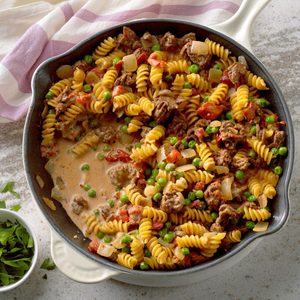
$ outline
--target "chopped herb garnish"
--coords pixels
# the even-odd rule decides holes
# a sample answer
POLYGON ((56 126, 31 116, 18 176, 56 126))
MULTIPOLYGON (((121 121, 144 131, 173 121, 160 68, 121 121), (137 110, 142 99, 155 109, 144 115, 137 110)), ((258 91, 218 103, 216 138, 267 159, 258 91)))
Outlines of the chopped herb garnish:
POLYGON ((43 262, 40 267, 42 269, 51 270, 55 269, 56 265, 55 264, 52 260, 51 258, 46 258, 43 262))
POLYGON ((6 206, 6 202, 4 201, 0 201, 0 208, 4 208, 5 210, 6 206))
POLYGON ((16 205, 12 205, 10 208, 10 210, 18 212, 16 211, 19 211, 21 209, 21 205, 19 204, 14 204, 16 205))
POLYGON ((0 193, 6 193, 8 192, 15 196, 16 198, 20 198, 20 194, 14 190, 14 188, 15 182, 13 181, 9 181, 0 188, 0 193))

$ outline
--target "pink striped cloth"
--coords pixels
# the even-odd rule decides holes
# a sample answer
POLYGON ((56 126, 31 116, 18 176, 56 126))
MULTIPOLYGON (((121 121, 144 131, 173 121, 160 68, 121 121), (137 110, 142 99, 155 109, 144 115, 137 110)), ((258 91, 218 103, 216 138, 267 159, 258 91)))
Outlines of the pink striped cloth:
POLYGON ((25 115, 31 100, 31 81, 32 75, 38 65, 48 58, 64 52, 79 42, 96 33, 110 26, 129 20, 144 18, 170 18, 181 19, 205 25, 211 25, 224 21, 237 11, 241 2, 240 0, 223 1, 219 0, 214 1, 204 0, 137 0, 133 1, 119 0, 102 1, 94 0, 85 1, 74 0, 63 2, 39 21, 31 26, 17 42, 12 50, 6 54, 0 63, 0 121, 16 121, 25 115))

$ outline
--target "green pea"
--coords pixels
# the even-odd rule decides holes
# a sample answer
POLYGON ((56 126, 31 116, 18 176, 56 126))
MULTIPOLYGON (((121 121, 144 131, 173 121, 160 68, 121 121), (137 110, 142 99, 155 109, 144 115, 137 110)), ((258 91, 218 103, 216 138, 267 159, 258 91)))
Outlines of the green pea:
POLYGON ((206 94, 203 98, 203 101, 206 102, 209 100, 209 96, 207 95, 206 94))
POLYGON ((116 187, 115 190, 117 192, 121 191, 123 189, 120 187, 116 187))
POLYGON ((105 101, 109 101, 112 97, 112 95, 110 91, 107 91, 103 92, 103 98, 105 101))
POLYGON ((206 130, 205 128, 206 133, 211 134, 212 132, 212 128, 214 127, 208 126, 207 125, 206 130))
POLYGON ((151 175, 152 174, 152 170, 148 168, 146 169, 145 170, 144 174, 145 172, 145 176, 147 176, 147 177, 151 175))
POLYGON ((190 248, 184 247, 180 249, 181 254, 183 254, 185 256, 189 255, 190 253, 189 249, 190 248))
POLYGON ((91 198, 95 198, 96 196, 96 191, 92 189, 91 188, 88 192, 88 196, 91 198))
POLYGON ((55 109, 50 109, 48 112, 49 115, 55 115, 56 113, 55 109))
POLYGON ((182 138, 181 143, 186 149, 188 146, 188 142, 184 139, 183 140, 182 138))
POLYGON ((195 192, 192 192, 192 191, 188 193, 188 199, 192 201, 194 201, 196 198, 195 192))
POLYGON ((167 228, 164 228, 160 230, 159 233, 160 237, 163 237, 167 234, 168 230, 167 228))
POLYGON ((83 187, 84 190, 87 191, 91 189, 91 185, 89 184, 85 184, 83 187))
POLYGON ((83 87, 83 91, 85 92, 89 92, 88 93, 92 91, 92 89, 90 85, 89 84, 85 84, 83 87))
POLYGON ((167 183, 167 179, 165 178, 159 178, 157 181, 158 184, 162 187, 164 187, 167 183))
POLYGON ((104 159, 105 155, 104 154, 99 152, 97 155, 97 159, 101 161, 104 159))
POLYGON ((251 195, 252 195, 250 191, 247 191, 243 193, 243 196, 248 199, 251 195))
POLYGON ((149 127, 153 128, 157 126, 157 122, 156 121, 152 121, 150 122, 149 123, 149 127))
POLYGON ((202 190, 197 190, 195 193, 196 198, 203 198, 204 196, 204 194, 202 190))
POLYGON ((100 239, 103 239, 105 235, 103 232, 97 232, 96 236, 100 239))
POLYGON ((143 270, 149 270, 149 265, 144 262, 141 262, 140 265, 140 269, 143 270))
POLYGON ((143 145, 139 142, 137 143, 135 143, 134 148, 141 148, 142 146, 143 145))
POLYGON ((131 251, 130 247, 126 246, 122 248, 122 252, 125 253, 130 254, 131 252, 131 251))
POLYGON ((144 252, 144 256, 147 257, 151 257, 151 252, 147 249, 145 249, 144 252))
POLYGON ((100 212, 99 209, 94 209, 93 212, 95 216, 99 216, 100 212))
POLYGON ((47 98, 45 99, 51 99, 55 96, 53 92, 50 90, 49 90, 45 97, 47 98))
POLYGON ((87 64, 91 64, 93 62, 92 55, 88 55, 88 54, 84 56, 84 60, 87 64))
POLYGON ((246 223, 246 227, 249 229, 253 229, 255 227, 255 223, 252 221, 247 221, 246 223))
POLYGON ((258 98, 260 99, 257 99, 256 103, 258 104, 256 105, 260 105, 259 106, 264 108, 265 107, 269 106, 270 104, 270 102, 263 98, 258 98))
POLYGON ((256 125, 253 125, 250 129, 250 133, 254 135, 256 134, 256 125))
POLYGON ((174 163, 168 163, 165 168, 166 171, 169 172, 174 171, 176 166, 175 165, 174 163))
POLYGON ((218 213, 214 211, 215 212, 211 212, 211 217, 213 221, 217 219, 218 217, 218 213))
POLYGON ((153 52, 161 50, 160 49, 160 44, 154 44, 151 49, 152 49, 153 52))
POLYGON ((223 67, 218 63, 216 64, 214 64, 213 68, 219 70, 223 67))
POLYGON ((184 176, 184 173, 182 172, 176 172, 176 176, 175 174, 176 181, 177 180, 184 176))
POLYGON ((190 148, 194 148, 196 144, 196 141, 192 140, 190 142, 189 140, 188 147, 190 148))
POLYGON ((105 236, 103 240, 105 243, 110 243, 112 241, 112 237, 108 236, 105 236))
POLYGON ((185 199, 184 200, 184 204, 188 206, 189 205, 192 203, 192 200, 187 198, 185 199))
POLYGON ((111 149, 109 145, 108 144, 104 144, 106 145, 103 145, 103 151, 106 152, 110 151, 111 149))
POLYGON ((233 116, 232 118, 232 113, 233 112, 229 111, 228 112, 227 111, 225 115, 228 120, 232 120, 233 116))
POLYGON ((197 157, 193 159, 192 163, 195 167, 199 167, 201 162, 201 159, 197 157))
POLYGON ((171 225, 171 222, 166 222, 165 225, 166 228, 169 229, 170 229, 171 225))
POLYGON ((128 133, 128 126, 127 125, 123 125, 121 128, 122 132, 124 133, 128 133))
POLYGON ((249 157, 254 158, 256 156, 256 152, 252 149, 250 149, 247 154, 249 157))
POLYGON ((277 175, 281 175, 283 171, 282 167, 280 166, 276 166, 274 169, 274 173, 277 175))
POLYGON ((159 162, 157 166, 158 168, 159 169, 163 169, 161 170, 165 169, 166 165, 166 163, 162 161, 163 162, 159 162))
POLYGON ((98 119, 93 118, 93 119, 90 120, 90 126, 93 128, 97 127, 99 124, 99 123, 98 119))
POLYGON ((120 198, 120 201, 124 204, 128 203, 129 201, 129 199, 127 195, 126 194, 122 194, 120 198))
POLYGON ((218 127, 212 127, 211 132, 213 133, 217 133, 219 129, 218 127))
POLYGON ((183 88, 187 89, 191 89, 192 88, 192 84, 189 82, 185 82, 183 86, 183 88))
POLYGON ((81 167, 81 171, 89 171, 90 169, 90 165, 88 164, 82 164, 81 167))
POLYGON ((113 65, 117 64, 121 59, 119 57, 115 57, 112 62, 113 65))
POLYGON ((175 137, 171 137, 170 140, 171 145, 175 145, 178 141, 177 137, 173 136, 175 137))
POLYGON ((242 180, 243 179, 245 175, 243 171, 242 170, 238 170, 235 172, 235 176, 238 180, 242 180))
POLYGON ((287 154, 288 150, 288 148, 286 147, 280 147, 278 150, 279 155, 283 156, 287 154))
POLYGON ((155 178, 158 174, 159 172, 159 170, 157 169, 153 169, 152 172, 151 176, 155 178))
POLYGON ((164 240, 165 241, 170 243, 170 241, 171 243, 174 237, 173 233, 169 232, 170 233, 166 233, 163 238, 164 240))
POLYGON ((173 79, 172 75, 168 74, 170 75, 166 75, 164 79, 166 80, 164 81, 171 82, 173 81, 173 79))
POLYGON ((278 149, 279 148, 272 148, 271 151, 273 155, 273 157, 277 156, 279 152, 278 149))
POLYGON ((274 115, 271 115, 267 116, 265 120, 267 122, 265 123, 272 124, 276 122, 275 117, 274 115))
POLYGON ((207 203, 204 201, 200 201, 201 205, 202 210, 203 209, 206 209, 207 207, 207 203))
POLYGON ((162 194, 160 193, 155 193, 153 197, 153 200, 157 202, 157 201, 161 200, 162 196, 162 194))
POLYGON ((133 119, 129 117, 125 117, 124 121, 127 126, 131 121, 133 119))
POLYGON ((124 235, 121 241, 123 243, 127 244, 131 242, 132 241, 132 237, 131 237, 128 235, 124 235))
POLYGON ((250 202, 255 202, 256 201, 256 197, 254 195, 250 195, 252 196, 249 196, 247 200, 250 202))
POLYGON ((109 199, 107 202, 110 207, 113 208, 115 204, 113 199, 109 199))
POLYGON ((196 64, 192 64, 189 68, 190 73, 198 73, 199 71, 199 66, 196 64))

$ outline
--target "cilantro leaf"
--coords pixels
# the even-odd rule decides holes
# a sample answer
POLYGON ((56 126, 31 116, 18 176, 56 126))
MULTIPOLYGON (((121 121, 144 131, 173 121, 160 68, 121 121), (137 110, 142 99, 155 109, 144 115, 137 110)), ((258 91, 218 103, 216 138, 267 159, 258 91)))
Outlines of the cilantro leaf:
POLYGON ((0 201, 0 209, 3 208, 5 209, 6 207, 6 203, 3 199, 3 201, 0 201))
POLYGON ((17 198, 19 199, 20 198, 20 194, 14 190, 15 183, 14 181, 10 181, 6 183, 0 188, 0 193, 5 193, 9 192, 17 198))
POLYGON ((14 204, 16 205, 12 205, 10 208, 10 210, 18 212, 16 211, 19 211, 21 209, 21 205, 19 204, 14 204))
POLYGON ((42 269, 51 270, 55 269, 56 265, 55 264, 52 260, 51 258, 46 258, 43 262, 40 267, 42 269))

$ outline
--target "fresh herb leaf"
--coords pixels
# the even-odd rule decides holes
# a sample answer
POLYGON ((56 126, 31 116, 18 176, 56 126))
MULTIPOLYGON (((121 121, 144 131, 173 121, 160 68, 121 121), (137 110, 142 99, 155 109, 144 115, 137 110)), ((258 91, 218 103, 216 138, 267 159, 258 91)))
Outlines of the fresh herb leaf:
POLYGON ((10 181, 6 183, 0 188, 0 193, 5 193, 9 192, 17 198, 19 199, 20 198, 20 194, 18 192, 14 191, 14 187, 15 183, 14 181, 10 181))
POLYGON ((0 209, 3 208, 5 209, 6 207, 6 203, 3 199, 3 201, 0 201, 0 209))
POLYGON ((55 269, 56 266, 54 262, 53 262, 51 258, 46 258, 43 262, 41 266, 39 267, 42 269, 51 270, 55 269))
POLYGON ((21 209, 21 205, 19 204, 14 204, 16 205, 12 205, 10 208, 10 210, 18 212, 16 211, 19 211, 21 209))

